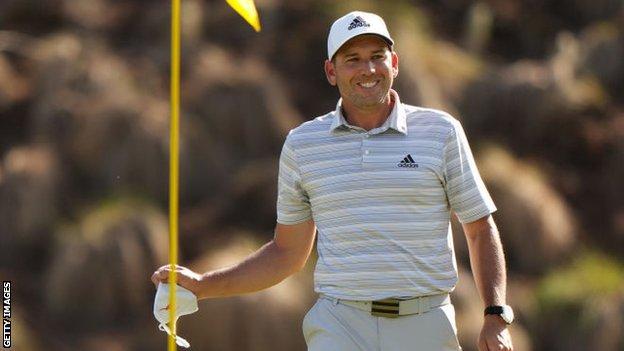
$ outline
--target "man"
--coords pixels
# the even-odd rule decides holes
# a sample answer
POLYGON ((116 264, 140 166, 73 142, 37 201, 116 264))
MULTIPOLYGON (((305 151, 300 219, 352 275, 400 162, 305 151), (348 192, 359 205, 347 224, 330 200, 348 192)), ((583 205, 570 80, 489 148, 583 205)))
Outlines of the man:
MULTIPOLYGON (((460 123, 444 112, 402 104, 397 93, 391 87, 398 73, 398 57, 383 19, 371 13, 352 12, 335 21, 330 30, 325 73, 330 84, 338 87, 341 97, 335 111, 303 124, 289 133, 281 154, 278 186, 277 221, 274 239, 236 266, 200 274, 179 266, 179 284, 191 290, 200 298, 228 296, 252 292, 273 286, 303 267, 311 251, 318 228, 318 260, 315 272, 315 290, 321 296, 303 320, 303 332, 309 350, 419 350, 426 351, 459 350, 453 306, 448 295, 457 282, 457 270, 450 228, 450 211, 455 212, 466 233, 474 276, 486 310, 478 345, 481 351, 513 350, 507 324, 513 319, 510 307, 505 305, 506 275, 502 246, 491 213, 496 209, 480 177, 460 123)), ((151 277, 155 283, 167 281, 168 266, 163 266, 151 277)))

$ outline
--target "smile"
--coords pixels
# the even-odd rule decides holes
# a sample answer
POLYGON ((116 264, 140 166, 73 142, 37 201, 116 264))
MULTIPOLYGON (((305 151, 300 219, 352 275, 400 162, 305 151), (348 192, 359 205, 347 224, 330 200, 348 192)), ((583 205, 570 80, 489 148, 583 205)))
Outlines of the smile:
POLYGON ((362 87, 368 89, 375 87, 377 84, 378 86, 379 81, 375 81, 371 82, 365 82, 357 83, 357 85, 362 87))

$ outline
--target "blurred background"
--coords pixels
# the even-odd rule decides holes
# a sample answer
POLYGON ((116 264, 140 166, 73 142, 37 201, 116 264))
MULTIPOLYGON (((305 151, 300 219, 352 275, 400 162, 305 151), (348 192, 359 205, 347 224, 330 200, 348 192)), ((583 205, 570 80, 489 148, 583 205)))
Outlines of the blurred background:
MULTIPOLYGON (((624 351, 624 5, 622 0, 448 0, 396 1, 256 0, 264 30, 257 35, 222 0, 183 0, 180 262, 201 271, 236 262, 272 238, 275 216, 277 159, 286 133, 301 123, 334 109, 339 93, 326 83, 322 67, 326 52, 326 36, 332 20, 354 9, 377 12, 387 20, 400 58, 400 74, 395 86, 403 102, 447 110, 463 122, 485 181, 499 209, 495 215, 508 256, 508 298, 518 317, 511 330, 518 351, 624 351)), ((153 286, 148 279, 154 269, 168 260, 169 0, 0 0, 0 278, 13 281, 13 349, 18 350, 164 350, 167 342, 152 316, 153 286)), ((267 291, 245 296, 200 302, 200 312, 180 319, 179 330, 195 350, 305 350, 299 323, 316 298, 312 289, 313 257, 304 271, 267 291)), ((482 306, 475 289, 461 227, 455 225, 455 241, 461 280, 454 294, 460 340, 465 351, 474 351, 482 320, 482 306)))

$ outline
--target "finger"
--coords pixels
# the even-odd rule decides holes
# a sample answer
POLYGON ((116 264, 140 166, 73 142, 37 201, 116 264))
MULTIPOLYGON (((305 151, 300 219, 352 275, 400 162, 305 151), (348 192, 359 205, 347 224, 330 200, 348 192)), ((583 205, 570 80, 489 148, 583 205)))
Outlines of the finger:
POLYGON ((479 351, 489 351, 486 343, 483 337, 481 337, 480 339, 479 337, 478 347, 479 351))
POLYGON ((489 351, 501 351, 504 349, 504 345, 501 343, 495 338, 492 339, 494 340, 487 340, 487 346, 489 351))
POLYGON ((151 277, 152 278, 150 278, 153 284, 157 287, 157 286, 159 282, 157 278, 157 274, 158 273, 154 272, 151 277))
MULTIPOLYGON (((168 276, 172 270, 171 267, 171 265, 165 265, 161 267, 158 270, 159 273, 165 272, 168 276)), ((183 273, 186 269, 185 267, 174 265, 174 267, 173 271, 174 271, 177 273, 183 273)))
POLYGON ((498 335, 497 337, 499 341, 504 347, 504 351, 513 351, 513 344, 511 338, 511 337, 508 332, 506 334, 505 332, 503 333, 498 335))
POLYGON ((155 286, 157 287, 158 285, 162 280, 161 276, 162 268, 163 267, 161 267, 152 274, 151 279, 155 286))
POLYGON ((497 340, 498 338, 498 343, 501 350, 506 351, 511 351, 510 348, 510 344, 507 339, 504 336, 498 335, 497 340))
POLYGON ((504 346, 505 344, 505 351, 513 351, 513 344, 511 340, 512 339, 507 338, 505 341, 504 346))
MULTIPOLYGON (((171 266, 170 264, 166 264, 159 267, 156 271, 158 272, 163 271, 167 271, 167 272, 171 270, 171 266)), ((182 271, 186 268, 185 267, 177 265, 174 265, 174 270, 178 272, 182 271)))
POLYGON ((165 283, 168 281, 169 271, 169 267, 160 267, 152 276, 152 280, 156 286, 160 283, 165 283))
POLYGON ((156 288, 158 288, 158 284, 161 283, 166 283, 167 276, 165 273, 163 276, 162 272, 157 272, 159 271, 153 273, 152 276, 152 282, 156 288))
POLYGON ((171 266, 168 264, 164 265, 163 265, 158 268, 157 271, 160 271, 166 269, 170 269, 171 266))
MULTIPOLYGON (((175 264, 173 266, 175 271, 181 271, 185 269, 185 267, 175 264)), ((170 270, 172 266, 171 264, 167 264, 167 265, 162 266, 170 270)))

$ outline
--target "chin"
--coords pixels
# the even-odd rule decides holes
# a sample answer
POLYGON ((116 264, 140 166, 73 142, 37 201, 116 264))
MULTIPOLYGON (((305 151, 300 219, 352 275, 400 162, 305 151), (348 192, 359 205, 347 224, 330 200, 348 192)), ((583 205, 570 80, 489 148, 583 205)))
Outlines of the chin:
POLYGON ((367 108, 379 106, 381 104, 385 103, 386 99, 388 96, 389 90, 383 92, 375 92, 370 95, 365 95, 358 93, 354 91, 350 91, 347 96, 348 96, 347 100, 351 101, 354 106, 361 108, 367 108))
POLYGON ((385 94, 378 94, 380 95, 370 96, 360 99, 362 103, 362 105, 372 107, 372 106, 376 106, 385 102, 387 95, 385 94))

